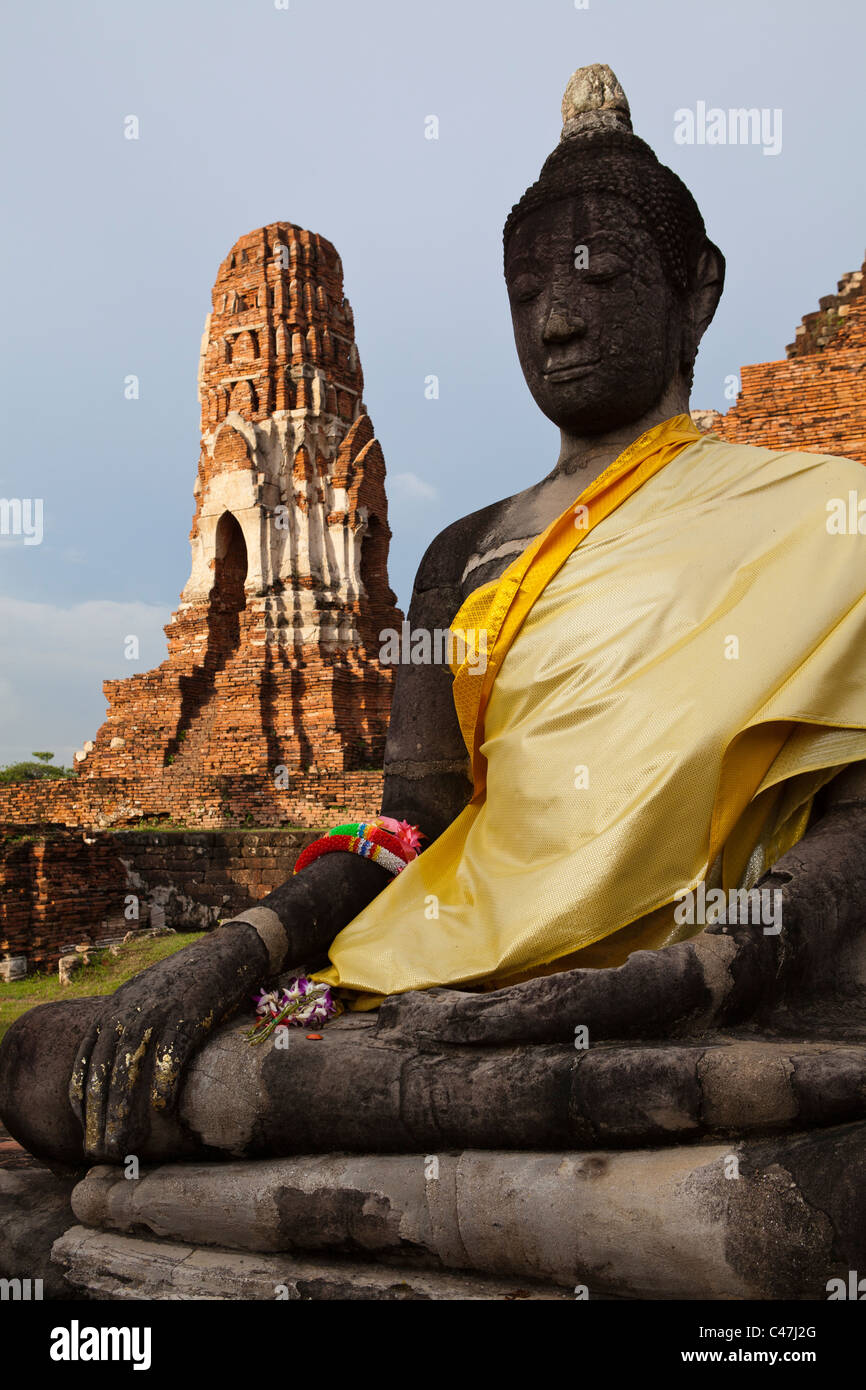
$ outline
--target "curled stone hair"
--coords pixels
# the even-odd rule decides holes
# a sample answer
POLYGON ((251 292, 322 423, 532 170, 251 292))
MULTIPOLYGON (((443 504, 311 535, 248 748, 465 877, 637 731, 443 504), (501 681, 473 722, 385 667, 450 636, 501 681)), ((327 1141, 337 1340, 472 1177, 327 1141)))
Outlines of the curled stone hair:
MULTIPOLYGON (((632 132, 628 102, 616 77, 607 65, 596 64, 575 71, 567 87, 562 106, 564 124, 560 143, 543 164, 540 176, 517 203, 506 220, 503 237, 505 252, 516 224, 530 211, 584 192, 603 192, 621 197, 640 209, 660 254, 670 285, 681 298, 693 287, 701 251, 709 244, 701 214, 689 190, 674 172, 662 164, 649 146, 632 132)), ((721 253, 714 249, 722 266, 721 253)))

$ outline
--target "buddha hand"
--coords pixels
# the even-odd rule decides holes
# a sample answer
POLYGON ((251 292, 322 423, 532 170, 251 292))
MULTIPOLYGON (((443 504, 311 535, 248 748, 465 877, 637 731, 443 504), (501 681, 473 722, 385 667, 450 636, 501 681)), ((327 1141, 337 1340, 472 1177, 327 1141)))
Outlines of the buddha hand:
POLYGON ((816 1026, 848 1036, 866 1027, 866 1013, 859 988, 866 938, 866 803, 839 804, 781 859, 757 886, 776 901, 772 920, 715 923, 688 940, 656 951, 636 951, 618 968, 578 969, 532 979, 485 995, 441 988, 389 997, 380 1008, 377 1034, 403 1041, 481 1045, 572 1041, 580 1034, 591 1043, 607 1040, 683 1038, 749 1022, 772 1031, 797 1033, 816 1026))
POLYGON ((78 1054, 69 1089, 70 1102, 83 1128, 85 1156, 94 1161, 119 1162, 140 1148, 158 1125, 158 1115, 175 1109, 185 1064, 214 1028, 231 1016, 269 974, 269 952, 255 927, 240 921, 223 925, 199 941, 141 972, 104 1000, 78 1054))

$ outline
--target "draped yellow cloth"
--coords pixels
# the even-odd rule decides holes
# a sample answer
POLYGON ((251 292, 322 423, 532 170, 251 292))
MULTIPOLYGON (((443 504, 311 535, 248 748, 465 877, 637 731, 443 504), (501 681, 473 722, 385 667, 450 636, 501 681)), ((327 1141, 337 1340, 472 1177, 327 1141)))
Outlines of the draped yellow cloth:
POLYGON ((473 765, 474 798, 452 825, 335 938, 322 980, 359 993, 353 1007, 374 1007, 385 994, 445 984, 487 989, 568 966, 618 966, 633 949, 663 947, 702 928, 675 924, 672 905, 678 894, 702 882, 747 887, 803 833, 815 791, 844 765, 866 758, 866 557, 864 537, 828 531, 828 506, 865 484, 864 468, 851 460, 730 445, 698 433, 687 416, 678 416, 637 439, 496 581, 469 595, 453 626, 480 636, 455 674, 454 701, 473 765))

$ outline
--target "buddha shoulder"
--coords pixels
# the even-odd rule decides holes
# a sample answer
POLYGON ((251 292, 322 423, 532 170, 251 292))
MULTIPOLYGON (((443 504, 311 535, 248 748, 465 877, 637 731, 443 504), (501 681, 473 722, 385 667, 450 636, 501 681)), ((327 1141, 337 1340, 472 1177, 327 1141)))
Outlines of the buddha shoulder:
POLYGON ((498 576, 538 533, 532 529, 535 519, 519 504, 527 493, 521 493, 489 505, 463 517, 445 527, 431 542, 420 563, 415 580, 415 591, 419 593, 431 589, 458 589, 465 594, 498 576))
POLYGON ((506 498, 451 522, 432 540, 419 564, 414 587, 418 593, 430 589, 461 589, 467 592, 497 577, 532 538, 533 533, 527 527, 527 520, 514 517, 514 498, 506 498))

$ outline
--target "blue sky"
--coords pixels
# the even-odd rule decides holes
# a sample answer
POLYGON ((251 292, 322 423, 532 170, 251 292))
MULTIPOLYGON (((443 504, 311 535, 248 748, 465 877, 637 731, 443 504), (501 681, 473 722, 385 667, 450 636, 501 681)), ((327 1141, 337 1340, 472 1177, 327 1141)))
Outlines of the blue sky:
POLYGON ((342 256, 366 381, 365 396, 389 469, 392 583, 405 607, 418 559, 432 536, 452 519, 547 473, 557 455, 556 433, 533 406, 517 366, 501 269, 501 224, 558 139, 561 91, 574 68, 596 60, 610 63, 628 93, 635 129, 687 181, 729 263, 726 294, 699 358, 692 404, 725 408, 725 380, 745 363, 782 357, 801 317, 862 261, 866 228, 866 182, 862 177, 864 11, 845 0, 729 0, 725 5, 679 0, 593 0, 582 10, 571 0, 289 0, 285 10, 270 0, 46 0, 6 12, 3 108, 5 322, 1 496, 44 499, 44 539, 39 546, 0 536, 0 764, 51 747, 66 761, 105 717, 101 681, 151 669, 166 654, 162 631, 189 573, 188 535, 198 454, 197 359, 217 265, 240 234, 284 218, 327 236, 342 256), (674 112, 698 104, 782 110, 782 148, 774 157, 755 146, 678 145, 674 112), (140 661, 124 659, 124 638, 140 637, 140 661), (139 400, 124 400, 124 377, 140 377, 139 400), (123 139, 125 116, 140 120, 140 140, 123 139), (440 399, 424 398, 429 373, 440 377, 440 399), (438 116, 440 139, 425 140, 425 118, 438 116))

